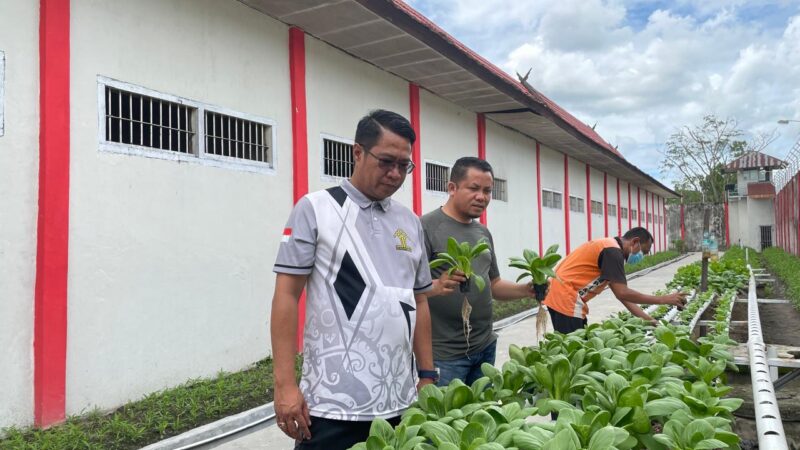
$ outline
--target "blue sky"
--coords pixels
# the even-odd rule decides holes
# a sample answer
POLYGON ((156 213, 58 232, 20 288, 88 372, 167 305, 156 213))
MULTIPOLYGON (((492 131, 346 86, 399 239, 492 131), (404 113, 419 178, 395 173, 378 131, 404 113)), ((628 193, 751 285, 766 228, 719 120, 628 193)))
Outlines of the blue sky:
POLYGON ((660 173, 660 151, 668 137, 681 126, 699 124, 705 114, 736 118, 741 129, 750 134, 775 131, 780 135, 766 152, 782 158, 800 135, 800 123, 777 125, 778 118, 800 119, 800 1, 796 0, 490 0, 406 0, 435 23, 510 74, 532 70, 529 82, 587 124, 597 123, 597 131, 639 167, 671 186, 674 176, 660 173))

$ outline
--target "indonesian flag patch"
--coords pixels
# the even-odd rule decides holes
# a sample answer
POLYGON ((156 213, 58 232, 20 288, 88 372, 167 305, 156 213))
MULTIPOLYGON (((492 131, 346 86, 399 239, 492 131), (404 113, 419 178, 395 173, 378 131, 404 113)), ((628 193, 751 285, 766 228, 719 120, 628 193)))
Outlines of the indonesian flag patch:
POLYGON ((292 228, 284 228, 283 234, 281 240, 282 243, 285 243, 289 241, 291 237, 292 233, 292 228))

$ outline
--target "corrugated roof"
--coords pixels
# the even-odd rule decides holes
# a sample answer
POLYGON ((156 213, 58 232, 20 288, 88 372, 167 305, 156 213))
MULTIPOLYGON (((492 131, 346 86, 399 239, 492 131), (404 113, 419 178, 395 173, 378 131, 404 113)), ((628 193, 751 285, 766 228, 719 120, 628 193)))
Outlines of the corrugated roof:
POLYGON ((493 121, 520 132, 545 145, 613 176, 627 181, 666 198, 678 197, 677 193, 629 162, 618 151, 591 128, 535 89, 528 89, 519 82, 451 36, 430 20, 400 0, 239 0, 287 24, 301 28, 309 35, 321 40, 349 54, 419 86, 467 110, 484 114, 493 121))
POLYGON ((747 153, 728 164, 726 167, 726 172, 734 172, 747 169, 774 168, 780 168, 784 167, 786 163, 779 159, 763 153, 755 151, 747 153))

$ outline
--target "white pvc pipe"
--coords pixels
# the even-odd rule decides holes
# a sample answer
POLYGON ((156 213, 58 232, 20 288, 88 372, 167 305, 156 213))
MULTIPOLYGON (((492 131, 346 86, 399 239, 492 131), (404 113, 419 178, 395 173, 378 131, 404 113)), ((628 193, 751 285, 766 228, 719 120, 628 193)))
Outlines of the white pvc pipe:
POLYGON ((767 363, 766 346, 763 341, 756 291, 755 277, 749 264, 750 278, 748 294, 748 320, 749 332, 748 347, 754 406, 759 448, 774 450, 788 450, 788 447, 773 384, 769 372, 770 367, 767 363))

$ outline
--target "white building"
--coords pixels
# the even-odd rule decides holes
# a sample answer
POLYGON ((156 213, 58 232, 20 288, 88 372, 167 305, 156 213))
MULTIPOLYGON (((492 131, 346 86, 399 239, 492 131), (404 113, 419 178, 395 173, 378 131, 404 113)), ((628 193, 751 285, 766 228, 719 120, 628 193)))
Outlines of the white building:
POLYGON ((751 247, 759 251, 776 244, 774 235, 775 217, 774 200, 776 196, 776 191, 772 176, 773 170, 784 167, 786 163, 776 158, 753 150, 726 165, 725 172, 736 172, 737 182, 726 187, 727 201, 726 205, 727 243, 751 247))
MULTIPOLYGON (((564 253, 590 238, 618 234, 639 223, 654 231, 657 251, 665 248, 664 200, 676 194, 632 165, 593 130, 540 93, 530 91, 398 0, 138 0, 44 0, 0 2, 0 349, 0 426, 54 423, 93 407, 112 408, 150 392, 225 370, 236 371, 270 354, 269 315, 274 276, 271 271, 282 230, 294 201, 307 192, 335 185, 349 171, 347 156, 358 119, 372 108, 391 109, 410 118, 420 137, 413 156, 419 167, 395 196, 419 214, 443 205, 448 167, 461 155, 485 156, 494 166, 499 183, 487 216, 501 260, 557 242, 564 253)), ((503 266, 505 277, 516 273, 503 266)))

